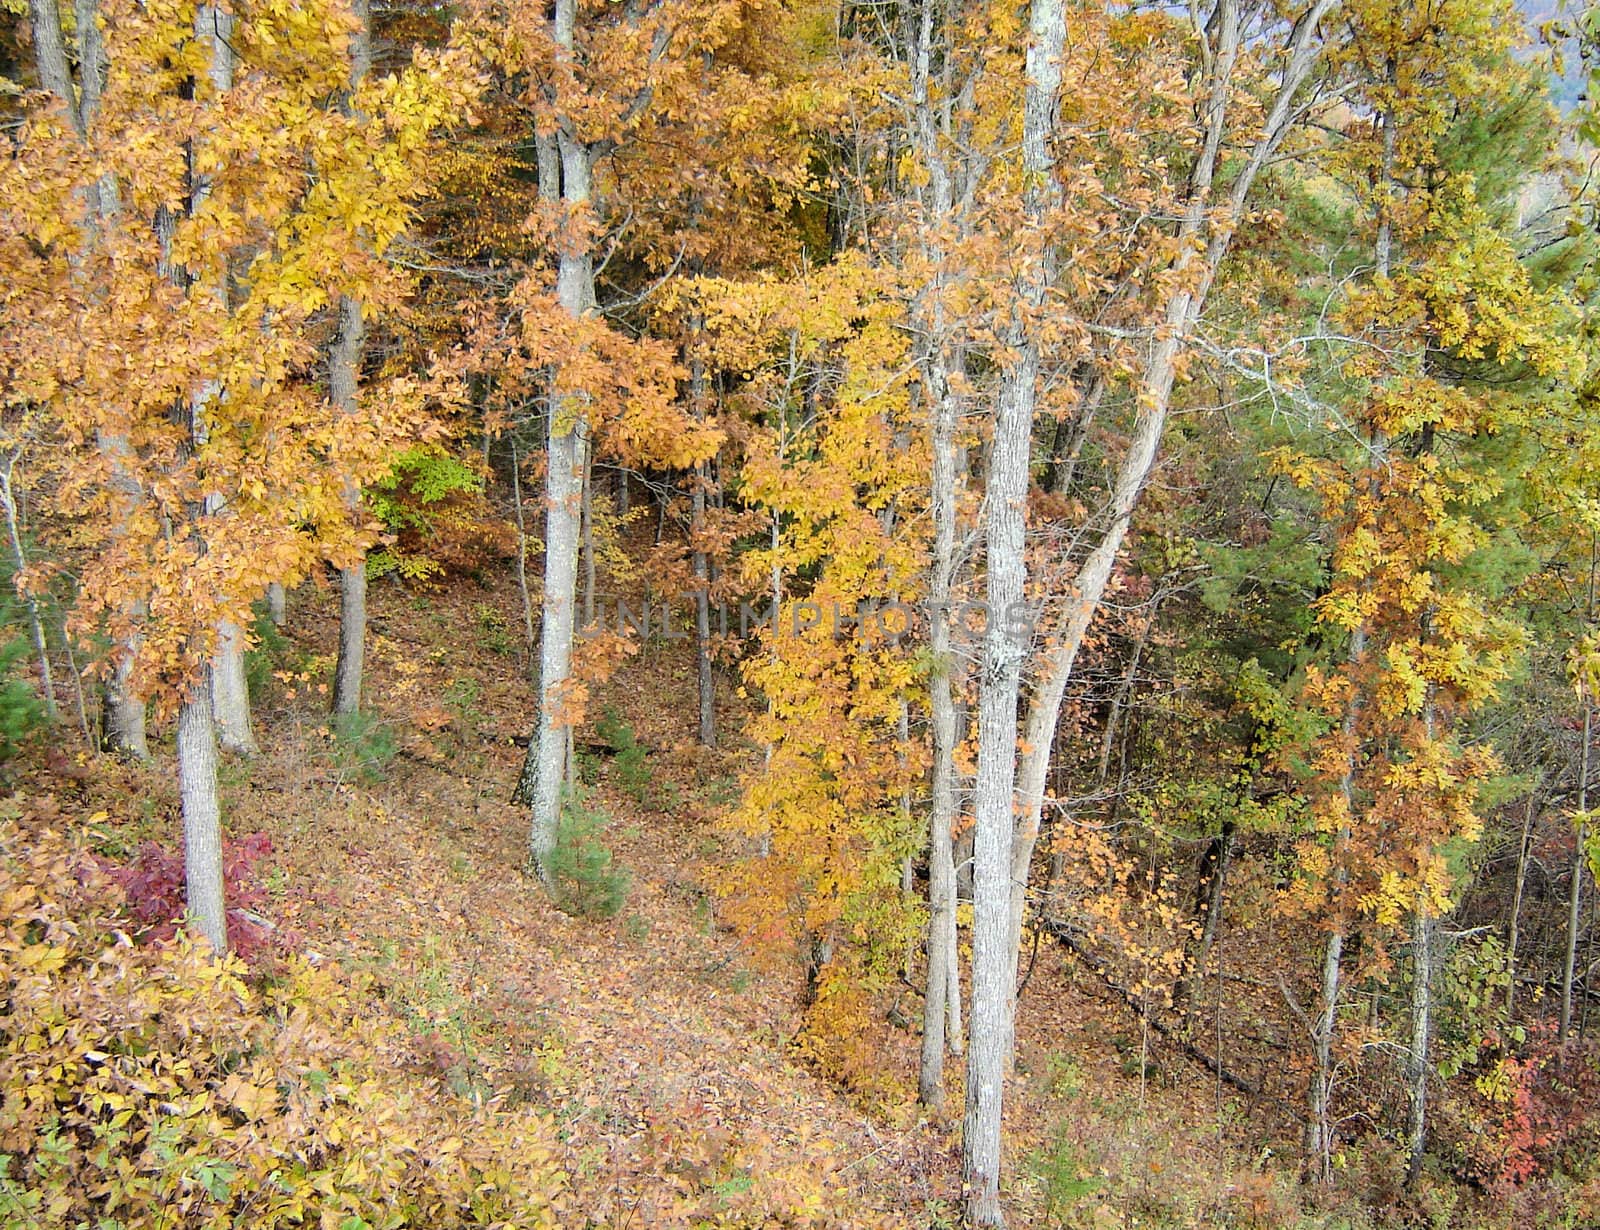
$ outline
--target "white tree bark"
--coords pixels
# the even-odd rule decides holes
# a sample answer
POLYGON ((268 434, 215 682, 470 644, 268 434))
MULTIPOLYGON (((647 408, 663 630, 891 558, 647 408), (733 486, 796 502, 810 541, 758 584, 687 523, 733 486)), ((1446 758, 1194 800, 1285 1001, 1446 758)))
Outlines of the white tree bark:
POLYGON ((1413 972, 1410 1044, 1408 1053, 1409 1117, 1407 1184, 1413 1184, 1420 1173, 1426 1146, 1426 1115, 1432 1004, 1433 948, 1436 927, 1427 903, 1419 898, 1413 922, 1413 972))
MULTIPOLYGON (((549 419, 544 578, 541 636, 540 707, 534 745, 530 747, 534 768, 530 854, 534 869, 548 887, 550 880, 549 860, 555 846, 567 768, 566 685, 571 669, 583 486, 587 445, 587 403, 581 392, 552 394, 549 419)), ((557 290, 561 306, 575 318, 585 316, 594 306, 593 258, 586 239, 565 240, 558 255, 557 290)), ((590 206, 592 185, 591 150, 564 126, 558 137, 561 198, 572 213, 582 215, 590 206)), ((573 47, 577 0, 558 0, 554 17, 556 42, 569 56, 573 47)))
MULTIPOLYGON (((334 714, 347 715, 360 711, 364 670, 367 594, 367 573, 364 559, 340 571, 341 610, 339 647, 336 665, 332 706, 334 714)), ((366 338, 362 304, 347 296, 341 296, 338 331, 329 354, 330 398, 346 416, 358 413, 360 367, 366 338)), ((360 490, 353 483, 344 492, 345 503, 351 517, 359 516, 360 490)))
POLYGON ((245 638, 241 629, 230 621, 219 623, 217 645, 212 663, 211 685, 217 740, 224 749, 245 756, 255 756, 257 748, 251 723, 248 688, 245 670, 245 638))
MULTIPOLYGON (((210 670, 210 686, 216 736, 225 749, 246 755, 255 755, 256 747, 250 721, 248 692, 244 667, 245 635, 237 625, 225 619, 219 622, 210 670)), ((233 85, 234 55, 231 44, 234 17, 218 6, 202 5, 196 11, 194 28, 197 41, 206 48, 212 85, 220 93, 228 91, 233 85)), ((202 445, 208 432, 205 422, 206 406, 224 392, 212 381, 195 391, 192 408, 194 440, 202 445)), ((197 213, 211 192, 211 182, 208 176, 193 174, 190 187, 190 213, 197 213)), ((207 287, 195 287, 192 293, 214 295, 225 302, 227 294, 225 282, 207 287)), ((207 497, 203 516, 224 516, 220 497, 207 497)))
POLYGON ((194 928, 207 939, 218 954, 228 951, 219 798, 217 783, 217 754, 209 688, 203 683, 191 689, 180 710, 177 731, 177 761, 184 835, 186 895, 189 917, 194 928))
POLYGON ((1297 118, 1298 96, 1320 53, 1321 22, 1338 0, 1320 0, 1292 26, 1281 78, 1260 134, 1231 186, 1223 220, 1210 219, 1212 186, 1224 149, 1232 76, 1242 46, 1238 0, 1221 0, 1213 27, 1197 32, 1209 42, 1210 93, 1204 110, 1205 136, 1191 179, 1187 209, 1180 226, 1176 286, 1137 387, 1138 405, 1132 437, 1118 469, 1101 539, 1084 560, 1058 623, 1054 644, 1039 666, 1040 679, 1029 705, 1018 783, 1018 816, 1011 863, 1010 951, 1013 970, 1018 962, 1029 872, 1038 836, 1049 764, 1062 703, 1077 655, 1100 604, 1139 499, 1155 462, 1169 409, 1179 359, 1227 251, 1254 182, 1297 118), (1208 225, 1211 230, 1202 250, 1195 250, 1208 225))
POLYGON ((1060 80, 1066 18, 1062 0, 1032 0, 1023 109, 1022 161, 1025 217, 1041 248, 1026 261, 1006 331, 1011 362, 1001 376, 987 481, 987 614, 980 683, 974 879, 973 969, 963 1159, 969 1221, 976 1227, 1004 1225, 999 1193, 1004 1084, 1010 1062, 1015 976, 1011 937, 1013 843, 1020 678, 1029 639, 1018 623, 1026 595, 1025 523, 1040 354, 1035 315, 1044 305, 1053 266, 1042 227, 1057 196, 1049 138, 1060 80))
POLYGON ((948 613, 956 566, 956 517, 960 478, 955 445, 961 407, 951 379, 951 332, 944 301, 945 244, 940 232, 955 221, 953 174, 945 154, 945 132, 930 95, 936 21, 934 0, 923 0, 912 52, 913 135, 928 175, 920 246, 931 273, 930 283, 913 307, 923 345, 919 362, 928 406, 931 454, 930 513, 934 528, 934 550, 929 584, 931 665, 929 687, 933 750, 929 836, 929 925, 926 952, 926 984, 918 1098, 928 1108, 942 1108, 945 1053, 962 1054, 963 1048, 957 914, 957 886, 952 835, 957 809, 957 774, 954 757, 959 737, 953 678, 953 650, 948 613))

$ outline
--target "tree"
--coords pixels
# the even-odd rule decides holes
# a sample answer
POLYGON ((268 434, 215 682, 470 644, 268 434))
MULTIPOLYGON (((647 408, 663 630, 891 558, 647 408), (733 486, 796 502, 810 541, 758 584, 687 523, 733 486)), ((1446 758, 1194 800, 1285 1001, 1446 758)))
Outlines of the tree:
POLYGON ((356 102, 362 121, 323 109, 346 80, 350 17, 338 6, 151 9, 117 4, 103 10, 104 80, 90 121, 79 127, 60 105, 31 111, 15 158, 5 167, 7 255, 20 275, 7 288, 6 398, 46 409, 66 456, 61 506, 89 526, 115 526, 81 571, 77 627, 103 627, 126 655, 126 694, 152 698, 160 715, 176 712, 191 911, 214 947, 225 947, 213 715, 215 658, 270 581, 297 577, 319 560, 347 561, 367 536, 341 512, 344 484, 377 477, 396 442, 417 429, 425 391, 400 378, 358 423, 341 420, 313 381, 308 323, 360 256, 343 241, 361 225, 385 235, 404 225, 430 133, 464 108, 465 84, 428 56, 404 73, 368 83, 356 102), (340 171, 358 164, 383 192, 352 198, 333 190, 340 171), (92 226, 77 222, 93 200, 92 226))

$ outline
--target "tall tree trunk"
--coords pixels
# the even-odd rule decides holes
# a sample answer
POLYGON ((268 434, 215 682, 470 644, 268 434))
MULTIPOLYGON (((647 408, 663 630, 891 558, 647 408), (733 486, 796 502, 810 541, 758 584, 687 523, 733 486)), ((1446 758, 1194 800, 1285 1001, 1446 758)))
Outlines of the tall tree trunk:
POLYGON ((963 1161, 969 1220, 974 1227, 1004 1225, 999 1193, 1003 1092, 1011 1055, 1016 966, 1011 939, 1013 844, 1020 674, 1029 639, 1017 625, 1026 595, 1025 526, 1040 351, 1034 314, 1044 305, 1054 264, 1042 227, 1058 193, 1049 141, 1055 100, 1060 87, 1065 15, 1062 0, 1034 0, 1030 7, 1023 113, 1022 164, 1028 239, 1041 247, 1028 257, 1006 332, 1006 349, 1012 357, 1000 380, 987 484, 987 613, 980 687, 974 883, 973 970, 963 1161))
MULTIPOLYGON (((704 545, 707 492, 710 482, 710 466, 699 462, 693 472, 691 537, 692 543, 692 566, 695 579, 696 666, 697 674, 699 742, 704 747, 716 747, 714 677, 711 648, 710 589, 710 564, 704 545)), ((701 353, 703 318, 699 311, 694 311, 689 322, 690 410, 697 421, 703 420, 706 391, 706 378, 704 360, 701 353)))
POLYGON ((948 611, 956 568, 956 522, 960 480, 956 454, 960 406, 950 372, 962 364, 944 302, 946 251, 937 236, 955 217, 955 174, 944 154, 949 115, 935 110, 930 90, 936 25, 934 0, 922 0, 912 53, 913 131, 928 177, 923 205, 929 221, 920 234, 921 251, 931 273, 929 284, 914 306, 924 341, 920 362, 928 409, 931 449, 930 510, 934 528, 934 550, 930 579, 930 709, 933 749, 929 835, 929 919, 922 1046, 919 1069, 919 1099, 930 1108, 943 1107, 944 1055, 963 1053, 956 877, 953 836, 957 807, 956 747, 959 740, 952 647, 948 611))
POLYGON ((1508 1015, 1514 1010, 1516 997, 1517 964, 1520 936, 1520 919, 1526 880, 1526 870, 1531 848, 1531 840, 1538 792, 1543 778, 1529 790, 1518 848, 1514 890, 1508 927, 1507 952, 1507 977, 1506 1011, 1508 1015))
MULTIPOLYGON (((699 743, 709 749, 716 746, 715 705, 715 683, 711 648, 710 587, 710 569, 705 550, 697 548, 693 553, 693 568, 696 581, 696 652, 699 743)), ((707 467, 703 464, 696 466, 694 478, 693 511, 694 534, 703 534, 706 503, 707 467)))
POLYGON ((220 806, 217 784, 217 754, 209 688, 203 683, 191 689, 179 712, 177 731, 177 760, 184 838, 187 909, 192 924, 219 954, 228 948, 221 837, 220 806))
MULTIPOLYGON (((340 632, 331 710, 338 716, 360 712, 363 686, 368 580, 365 558, 340 571, 340 632)), ((365 354, 366 326, 363 304, 347 295, 339 296, 337 331, 329 352, 329 385, 331 401, 348 417, 358 414, 361 369, 365 354)), ((351 42, 351 88, 358 87, 370 71, 372 60, 370 0, 355 0, 351 8, 357 24, 351 42)), ((349 517, 360 517, 360 488, 352 483, 344 490, 344 500, 349 517)))
MULTIPOLYGON (((542 606, 540 696, 530 838, 531 865, 548 888, 551 882, 550 858, 555 848, 567 764, 567 683, 571 667, 583 478, 586 465, 587 401, 579 390, 560 390, 558 372, 549 416, 544 585, 542 606)), ((563 308, 575 318, 585 316, 594 306, 593 263, 587 238, 564 238, 558 256, 558 298, 563 308)), ((591 201, 591 152, 565 124, 559 134, 561 199, 573 216, 586 215, 591 201)), ((574 45, 576 0, 557 0, 554 16, 555 41, 570 56, 574 45)))
MULTIPOLYGON (((215 735, 223 748, 248 756, 257 752, 251 726, 244 660, 246 641, 243 630, 226 618, 218 623, 210 667, 210 684, 215 735)), ((195 32, 197 40, 206 48, 211 84, 220 96, 233 89, 234 55, 231 43, 235 18, 217 5, 203 5, 196 9, 195 32)), ((209 380, 192 397, 193 436, 197 446, 203 446, 209 430, 205 420, 207 406, 225 391, 209 380)), ((211 177, 191 169, 198 164, 191 150, 190 214, 197 215, 211 192, 211 177)), ((211 285, 190 287, 190 294, 214 295, 225 307, 228 290, 225 278, 211 285)), ((227 515, 220 496, 207 496, 202 515, 208 519, 227 515)))
POLYGON ((267 608, 268 616, 273 626, 280 629, 285 626, 287 617, 286 590, 282 582, 271 582, 267 590, 267 608))
MULTIPOLYGON (((75 6, 81 89, 75 89, 62 35, 59 10, 54 0, 38 0, 28 6, 37 69, 41 83, 63 102, 78 133, 86 136, 94 122, 101 94, 101 77, 106 65, 94 0, 78 0, 75 6)), ((112 668, 104 683, 103 748, 140 761, 148 758, 144 701, 130 693, 132 665, 139 648, 137 630, 145 615, 145 604, 137 597, 126 604, 122 613, 127 630, 112 648, 112 668)), ((128 444, 122 437, 101 435, 96 443, 108 462, 112 488, 126 499, 122 515, 114 519, 111 533, 115 535, 143 496, 124 462, 128 444)), ((89 196, 84 223, 86 242, 93 243, 100 226, 117 210, 115 182, 106 176, 89 196)))
POLYGON ((1224 822, 1215 841, 1215 859, 1210 883, 1207 887, 1205 914, 1200 946, 1192 966, 1186 969, 1175 994, 1181 993, 1185 1003, 1185 1035, 1192 1035, 1194 1011, 1197 995, 1191 984, 1191 975, 1195 983, 1203 983, 1206 967, 1215 942, 1225 899, 1226 879, 1232 852, 1235 826, 1231 819, 1224 822))
MULTIPOLYGON (((1571 1028, 1573 992, 1582 909, 1583 879, 1586 862, 1587 824, 1581 819, 1576 828, 1574 851, 1571 864, 1565 951, 1562 970, 1559 1042, 1564 1046, 1569 1039, 1571 1028)), ((1593 734, 1593 705, 1585 687, 1581 696, 1584 708, 1578 796, 1578 814, 1586 817, 1593 734)))
MULTIPOLYGON (((188 685, 178 717, 177 762, 185 842, 185 878, 189 912, 194 923, 219 954, 228 948, 222 867, 220 809, 216 767, 217 739, 214 705, 218 693, 217 666, 228 662, 226 651, 231 623, 222 621, 210 665, 197 682, 188 685)), ((210 80, 219 94, 231 88, 233 77, 233 16, 215 5, 200 5, 193 20, 196 40, 206 49, 210 80)), ((197 391, 190 401, 190 445, 197 450, 204 447, 207 436, 205 406, 222 391, 211 384, 197 391)), ((190 509, 191 531, 205 550, 203 520, 221 513, 211 497, 190 509)), ((191 171, 189 209, 196 211, 210 193, 210 180, 191 171)), ((170 214, 164 223, 158 218, 167 273, 181 283, 181 274, 170 262, 170 214)), ((207 288, 191 287, 188 291, 226 297, 225 284, 207 288)), ((224 693, 233 685, 231 680, 222 683, 224 693)))
POLYGON ((929 821, 930 860, 926 998, 924 1008, 924 1031, 919 1078, 919 1098, 929 1108, 943 1105, 943 1054, 961 1052, 960 983, 953 831, 957 808, 956 771, 957 717, 953 694, 951 638, 947 616, 954 566, 957 484, 954 443, 957 405, 945 379, 930 387, 932 420, 932 515, 935 531, 934 556, 930 589, 930 704, 933 740, 931 807, 929 821))
POLYGON ((1419 899, 1413 922, 1413 979, 1410 1018, 1411 1029, 1407 1068, 1409 1104, 1408 1158, 1406 1180, 1408 1185, 1414 1184, 1420 1173, 1426 1146, 1426 1114, 1432 1003, 1433 946, 1436 927, 1427 902, 1419 899))
MULTIPOLYGON (((366 560, 358 560, 347 568, 339 568, 339 659, 333 670, 333 713, 356 713, 362 706, 362 681, 366 665, 366 560)), ((366 349, 366 321, 362 306, 348 296, 339 296, 339 330, 328 352, 328 393, 343 414, 357 414, 363 353, 366 349)), ((344 492, 344 503, 352 518, 361 514, 362 490, 351 484, 344 492)))

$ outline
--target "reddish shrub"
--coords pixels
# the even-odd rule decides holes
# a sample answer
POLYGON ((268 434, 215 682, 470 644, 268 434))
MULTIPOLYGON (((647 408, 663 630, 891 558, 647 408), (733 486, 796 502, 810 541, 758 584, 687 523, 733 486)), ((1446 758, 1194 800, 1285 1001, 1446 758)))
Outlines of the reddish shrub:
MULTIPOLYGON (((269 836, 258 832, 224 842, 224 892, 228 907, 228 938, 234 951, 252 965, 264 957, 281 955, 293 949, 299 938, 261 918, 259 910, 267 901, 267 893, 257 872, 257 865, 273 850, 269 836)), ((134 938, 142 942, 159 942, 172 938, 185 913, 186 899, 183 856, 153 841, 144 843, 129 863, 101 859, 101 865, 110 879, 122 888, 128 910, 140 926, 134 938)))

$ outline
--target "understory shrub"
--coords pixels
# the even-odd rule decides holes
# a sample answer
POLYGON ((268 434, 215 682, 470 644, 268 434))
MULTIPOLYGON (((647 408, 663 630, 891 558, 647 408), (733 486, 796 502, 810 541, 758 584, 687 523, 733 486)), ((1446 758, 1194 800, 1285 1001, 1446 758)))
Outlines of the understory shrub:
POLYGON ((12 672, 30 655, 31 647, 26 638, 18 636, 0 646, 0 764, 12 758, 27 738, 42 727, 46 720, 45 708, 32 687, 12 672))
POLYGON ((646 804, 652 778, 647 749, 639 743, 631 725, 625 722, 614 708, 607 705, 595 725, 596 733, 614 753, 613 764, 618 785, 639 804, 646 804))
POLYGON ((0 561, 0 764, 10 760, 29 737, 46 725, 48 716, 45 705, 30 682, 21 676, 35 653, 34 647, 25 631, 25 610, 17 597, 13 581, 14 571, 8 561, 0 561))
MULTIPOLYGON (((142 843, 132 860, 124 863, 100 860, 106 877, 122 889, 127 911, 138 928, 132 934, 140 941, 162 942, 174 938, 187 908, 183 855, 154 842, 142 843)), ((258 863, 273 850, 270 838, 261 832, 223 841, 223 871, 229 941, 236 955, 248 963, 268 954, 284 955, 293 947, 296 937, 271 925, 256 912, 266 903, 267 893, 259 878, 258 863)))
POLYGON ((564 1184, 551 1123, 533 1112, 468 1108, 407 1068, 405 1031, 373 1012, 371 990, 338 970, 293 959, 266 985, 252 985, 236 956, 220 961, 181 931, 165 944, 132 945, 122 895, 87 853, 51 830, 24 832, 15 821, 0 822, 0 1110, 0 1226, 114 1226, 127 1230, 246 1226, 256 1230, 316 1226, 340 1230, 555 1227, 564 1184))
POLYGON ((366 785, 373 785, 383 781, 398 751, 398 744, 392 728, 381 719, 369 713, 358 712, 336 715, 330 723, 335 737, 333 746, 335 763, 341 775, 353 775, 366 785))
POLYGON ((558 907, 569 913, 591 918, 612 918, 620 912, 626 901, 630 878, 626 870, 616 865, 612 853, 600 838, 608 818, 603 811, 589 806, 584 796, 580 792, 566 800, 557 829, 555 849, 550 859, 550 870, 554 885, 553 897, 558 907))

